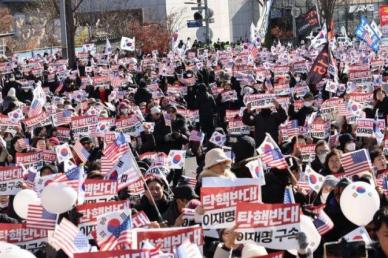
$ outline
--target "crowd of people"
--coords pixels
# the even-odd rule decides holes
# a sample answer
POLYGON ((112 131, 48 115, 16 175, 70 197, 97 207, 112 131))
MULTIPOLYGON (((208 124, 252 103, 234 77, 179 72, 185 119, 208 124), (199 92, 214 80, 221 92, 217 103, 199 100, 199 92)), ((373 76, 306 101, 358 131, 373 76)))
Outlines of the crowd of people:
MULTIPOLYGON (((374 242, 367 247, 370 257, 388 257, 387 155, 388 145, 384 138, 388 109, 388 50, 382 47, 376 54, 363 43, 349 47, 330 42, 332 60, 336 67, 336 75, 326 71, 321 80, 313 83, 310 77, 310 70, 321 49, 315 49, 306 44, 296 48, 279 44, 268 49, 249 43, 240 43, 224 49, 203 48, 177 49, 168 53, 152 53, 135 56, 128 52, 117 50, 98 53, 87 51, 77 54, 77 67, 69 68, 60 54, 37 56, 30 59, 4 58, 0 64, 0 71, 2 100, 0 104, 1 140, 0 163, 1 167, 23 166, 24 178, 19 185, 21 189, 32 188, 28 176, 31 167, 36 168, 37 178, 68 172, 66 161, 59 161, 57 147, 67 144, 72 152, 71 165, 83 166, 86 180, 115 180, 111 167, 106 169, 107 146, 119 136, 125 135, 124 144, 136 161, 136 169, 141 175, 143 190, 140 194, 132 191, 132 185, 126 185, 116 193, 115 200, 129 200, 132 214, 142 211, 148 216, 150 228, 185 227, 185 209, 195 210, 196 216, 204 213, 200 198, 203 179, 208 177, 230 179, 256 177, 246 164, 263 157, 259 150, 271 137, 281 151, 275 154, 286 161, 286 166, 281 167, 263 162, 265 185, 261 185, 261 201, 270 204, 284 203, 285 189, 292 189, 295 203, 299 204, 304 215, 315 218, 314 207, 321 207, 335 225, 322 238, 318 248, 312 251, 306 246, 310 235, 299 234, 298 239, 300 247, 296 255, 300 257, 323 257, 325 243, 337 241, 358 227, 346 217, 341 209, 340 198, 344 189, 353 182, 362 181, 373 186, 380 198, 380 208, 369 225, 364 225, 374 242), (370 169, 350 176, 342 164, 344 155, 362 149, 367 151, 370 169), (195 161, 196 167, 171 168, 167 162, 170 153, 185 150, 183 159, 195 161), (318 192, 306 185, 305 171, 309 167, 324 178, 318 192), (54 159, 41 158, 33 164, 21 161, 24 153, 54 153, 54 159), (372 134, 368 135, 357 132, 357 119, 370 119, 374 122, 372 134), (361 67, 368 67, 367 76, 355 77, 353 69, 365 71, 361 67), (78 147, 87 152, 87 157, 81 157, 78 147)), ((204 231, 203 256, 208 257, 257 257, 275 252, 257 244, 237 242, 236 227, 204 231)), ((13 206, 14 195, 1 194, 1 223, 24 223, 26 219, 19 216, 13 206)), ((61 249, 56 252, 48 245, 35 251, 36 257, 67 257, 61 249)), ((75 207, 60 215, 77 225, 82 216, 75 207)), ((190 224, 201 224, 201 220, 195 220, 190 224)), ((90 240, 98 249, 98 242, 90 240)), ((293 257, 287 251, 284 257, 293 257)))

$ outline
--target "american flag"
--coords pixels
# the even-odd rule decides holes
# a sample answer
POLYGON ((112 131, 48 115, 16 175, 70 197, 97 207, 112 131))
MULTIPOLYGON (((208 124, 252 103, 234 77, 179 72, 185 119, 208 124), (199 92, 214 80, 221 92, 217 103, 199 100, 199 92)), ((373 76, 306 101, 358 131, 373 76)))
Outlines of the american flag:
POLYGON ((54 230, 56 224, 57 214, 53 214, 44 209, 43 206, 39 205, 35 205, 29 204, 28 207, 27 219, 26 226, 29 228, 36 228, 41 229, 54 230))
POLYGON ((42 112, 43 104, 39 99, 33 99, 32 103, 31 104, 30 108, 28 112, 28 117, 34 117, 38 115, 42 112))
POLYGON ((265 164, 270 167, 274 167, 280 169, 285 169, 289 166, 288 165, 281 152, 280 149, 274 149, 270 151, 265 153, 264 152, 262 159, 265 164))
POLYGON ((285 189, 284 194, 283 203, 286 204, 290 204, 295 203, 295 200, 292 187, 291 186, 287 186, 285 189))
POLYGON ((66 184, 71 187, 77 191, 78 191, 79 185, 79 181, 83 178, 83 174, 84 172, 82 168, 78 167, 74 167, 63 174, 59 176, 55 179, 55 182, 61 182, 66 184))
POLYGON ((332 220, 330 218, 324 211, 325 210, 321 209, 320 210, 317 217, 313 220, 313 222, 318 231, 320 235, 323 235, 330 231, 334 226, 334 224, 332 220))
POLYGON ((385 195, 388 196, 388 174, 376 179, 376 182, 377 186, 381 187, 384 192, 385 195))
POLYGON ((28 188, 33 189, 35 185, 35 178, 37 178, 37 174, 38 175, 36 171, 31 167, 27 170, 27 174, 24 177, 24 181, 28 187, 28 188))
POLYGON ((62 249, 68 256, 72 258, 74 253, 84 252, 88 252, 90 249, 88 238, 73 224, 65 218, 63 218, 60 224, 55 228, 54 235, 49 240, 49 244, 57 250, 62 249))
POLYGON ((124 80, 124 79, 119 76, 113 76, 110 78, 112 87, 117 88, 115 87, 120 87, 122 84, 124 80))
POLYGON ((184 176, 182 176, 182 178, 180 182, 178 183, 181 185, 187 185, 193 188, 195 188, 196 184, 197 184, 197 180, 195 178, 184 176))
POLYGON ((103 151, 104 156, 101 159, 101 171, 103 174, 107 174, 111 171, 118 160, 129 148, 124 136, 121 132, 114 142, 113 142, 106 147, 103 151))
POLYGON ((21 138, 17 140, 16 143, 16 144, 18 147, 19 148, 23 150, 28 149, 29 147, 29 140, 26 138, 21 138))
POLYGON ((103 151, 104 156, 110 160, 113 161, 117 161, 121 155, 123 155, 128 149, 129 148, 126 141, 124 134, 120 133, 117 137, 115 141, 107 146, 103 151))
POLYGON ((67 110, 65 110, 58 112, 55 114, 54 115, 56 119, 56 126, 65 125, 70 124, 71 123, 72 111, 65 109, 67 110))
POLYGON ((299 133, 298 120, 291 120, 287 122, 287 132, 289 137, 293 137, 298 135, 299 133))
POLYGON ((361 149, 356 151, 344 154, 341 158, 341 162, 346 175, 347 176, 351 176, 357 174, 361 172, 370 171, 371 167, 369 155, 365 149, 361 149))
POLYGON ((88 158, 89 158, 90 154, 83 146, 78 140, 72 148, 76 154, 83 163, 87 162, 88 158))

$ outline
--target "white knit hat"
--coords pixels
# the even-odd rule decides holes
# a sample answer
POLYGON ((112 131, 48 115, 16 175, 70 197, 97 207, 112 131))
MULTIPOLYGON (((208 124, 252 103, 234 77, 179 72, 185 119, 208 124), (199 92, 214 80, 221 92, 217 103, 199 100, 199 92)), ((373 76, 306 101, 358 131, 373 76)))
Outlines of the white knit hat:
POLYGON ((220 148, 215 148, 206 153, 205 160, 205 169, 207 169, 217 164, 227 161, 232 164, 232 160, 226 156, 226 155, 222 149, 220 148))

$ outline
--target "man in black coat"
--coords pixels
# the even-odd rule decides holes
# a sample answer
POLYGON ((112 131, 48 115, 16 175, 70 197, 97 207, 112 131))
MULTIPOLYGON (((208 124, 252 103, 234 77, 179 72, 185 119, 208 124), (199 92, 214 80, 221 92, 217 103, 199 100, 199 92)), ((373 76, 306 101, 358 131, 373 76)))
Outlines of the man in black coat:
POLYGON ((304 97, 303 96, 304 102, 304 106, 297 112, 295 112, 295 109, 293 104, 292 103, 289 107, 288 114, 290 118, 290 120, 292 120, 296 119, 298 122, 298 126, 304 126, 305 122, 307 116, 314 112, 314 108, 312 107, 314 99, 314 97, 310 92, 306 93, 304 97))
POLYGON ((134 96, 135 101, 136 105, 138 105, 143 102, 149 103, 152 98, 152 94, 150 93, 146 87, 146 83, 144 79, 141 79, 139 83, 139 87, 134 96))
POLYGON ((263 141, 265 139, 266 133, 269 133, 275 141, 278 141, 279 131, 279 125, 286 121, 287 115, 285 111, 275 99, 273 102, 277 111, 272 113, 271 109, 267 108, 262 109, 257 113, 251 110, 251 105, 249 104, 244 112, 243 117, 243 123, 249 126, 255 126, 255 137, 256 145, 259 146, 263 141))

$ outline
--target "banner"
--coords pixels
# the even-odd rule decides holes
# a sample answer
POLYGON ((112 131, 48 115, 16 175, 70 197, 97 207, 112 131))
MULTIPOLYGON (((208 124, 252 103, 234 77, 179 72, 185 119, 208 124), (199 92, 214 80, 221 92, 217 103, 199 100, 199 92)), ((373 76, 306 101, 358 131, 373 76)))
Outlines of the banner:
POLYGON ((354 34, 355 34, 357 38, 364 41, 371 49, 377 53, 379 50, 379 44, 380 38, 376 32, 373 29, 368 22, 368 21, 363 15, 360 19, 360 22, 356 28, 354 34))
POLYGON ((244 124, 240 118, 235 119, 231 120, 230 120, 228 124, 228 133, 231 135, 245 135, 250 133, 250 127, 244 124))
POLYGON ((386 25, 388 25, 388 5, 381 5, 379 9, 380 22, 380 26, 382 27, 386 25))
POLYGON ((42 153, 40 152, 36 152, 18 153, 17 151, 16 156, 16 162, 17 164, 20 163, 24 165, 26 167, 32 166, 36 168, 37 169, 41 168, 43 166, 42 153))
POLYGON ((374 119, 362 118, 358 118, 356 121, 356 136, 359 137, 373 137, 374 135, 374 119))
POLYGON ((117 181, 108 180, 92 179, 87 179, 84 184, 85 198, 85 203, 95 203, 106 202, 110 200, 113 200, 118 190, 118 185, 117 181))
POLYGON ((0 195, 14 195, 21 190, 21 185, 20 185, 23 181, 23 171, 21 167, 0 166, 0 195))
POLYGON ((194 244, 201 246, 203 245, 203 232, 202 228, 198 225, 194 226, 184 228, 180 227, 165 228, 157 229, 140 229, 134 230, 134 238, 132 242, 132 249, 140 249, 144 241, 148 241, 155 246, 160 245, 160 250, 164 252, 171 253, 178 247, 187 239, 188 239, 194 244))
POLYGON ((35 252, 42 248, 46 246, 48 234, 47 235, 47 230, 27 228, 26 229, 26 225, 22 224, 0 224, 0 240, 12 244, 14 244, 22 248, 32 252, 35 252))
POLYGON ((232 227, 235 220, 237 202, 256 202, 261 201, 261 179, 257 178, 249 178, 251 179, 239 178, 234 180, 221 178, 214 178, 211 177, 202 179, 201 198, 201 202, 204 207, 204 214, 202 218, 202 227, 205 229, 216 229, 232 227))
POLYGON ((314 85, 318 84, 321 80, 327 76, 327 73, 330 62, 329 57, 329 51, 328 44, 326 44, 315 60, 308 74, 308 76, 307 81, 309 85, 314 85))
POLYGON ((308 163, 308 162, 312 162, 315 158, 315 144, 307 144, 299 147, 300 149, 302 161, 308 163))
POLYGON ((251 203, 239 202, 237 205, 237 209, 236 224, 238 225, 237 232, 237 243, 243 243, 249 241, 253 241, 266 248, 269 248, 277 250, 285 250, 298 249, 299 247, 297 236, 300 231, 300 208, 299 204, 269 204, 251 203))
POLYGON ((258 31, 258 35, 261 41, 264 41, 265 36, 267 32, 267 28, 268 28, 270 14, 273 1, 274 0, 267 0, 264 5, 264 9, 262 13, 262 15, 260 15, 260 17, 256 27, 258 31))
POLYGON ((131 116, 127 118, 117 119, 116 122, 116 131, 118 132, 127 133, 135 137, 139 136, 140 134, 143 130, 142 124, 138 117, 135 115, 131 115, 131 116))
POLYGON ((81 231, 81 232, 87 236, 91 234, 95 229, 98 217, 107 213, 124 210, 125 208, 129 208, 129 202, 125 201, 115 201, 113 202, 93 203, 83 204, 76 207, 77 212, 81 213, 82 217, 80 218, 78 227, 81 231))
POLYGON ((160 257, 158 249, 152 250, 138 249, 140 250, 128 250, 106 251, 90 252, 84 253, 76 253, 74 254, 74 258, 147 258, 160 257))
POLYGON ((310 131, 311 137, 318 139, 325 139, 329 137, 330 135, 330 123, 325 121, 321 118, 316 118, 311 125, 310 131))
POLYGON ((46 112, 42 112, 38 114, 38 115, 31 118, 28 118, 23 121, 23 122, 30 131, 33 131, 35 128, 47 126, 52 124, 52 118, 46 112))
POLYGON ((93 131, 93 127, 97 126, 98 120, 97 116, 78 116, 76 117, 72 117, 71 122, 71 129, 73 134, 75 138, 79 138, 83 136, 89 136, 91 135, 93 131))
POLYGON ((301 37, 308 35, 311 31, 320 26, 318 14, 315 7, 313 7, 306 13, 302 15, 297 18, 296 19, 297 35, 301 37))

